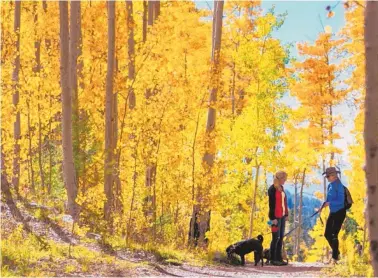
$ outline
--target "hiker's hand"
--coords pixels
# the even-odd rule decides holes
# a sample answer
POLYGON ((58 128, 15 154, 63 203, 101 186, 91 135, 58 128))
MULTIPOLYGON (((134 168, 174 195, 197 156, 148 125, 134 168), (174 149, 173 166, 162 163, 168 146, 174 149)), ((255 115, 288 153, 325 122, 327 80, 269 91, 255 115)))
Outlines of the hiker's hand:
POLYGON ((329 202, 324 202, 322 206, 319 211, 320 213, 322 210, 323 209, 328 206, 329 206, 329 202))
POLYGON ((277 219, 273 219, 275 220, 272 220, 272 224, 275 225, 279 224, 278 223, 277 219))

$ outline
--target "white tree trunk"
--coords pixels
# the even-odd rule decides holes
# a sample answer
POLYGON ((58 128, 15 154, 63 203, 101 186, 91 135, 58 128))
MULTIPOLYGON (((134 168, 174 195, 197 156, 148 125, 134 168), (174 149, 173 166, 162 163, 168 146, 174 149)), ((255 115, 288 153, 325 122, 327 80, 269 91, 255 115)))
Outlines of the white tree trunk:
POLYGON ((110 220, 111 215, 114 205, 114 198, 113 189, 115 180, 113 176, 114 156, 114 118, 114 105, 113 86, 115 62, 115 1, 107 1, 108 13, 108 52, 107 63, 106 90, 105 122, 105 154, 104 177, 104 189, 107 199, 104 208, 104 215, 106 220, 110 220))
POLYGON ((69 81, 69 44, 68 11, 68 2, 64 1, 59 1, 60 21, 60 52, 61 74, 61 84, 62 92, 61 96, 62 100, 62 135, 63 157, 63 176, 67 192, 68 204, 68 211, 72 216, 76 217, 77 213, 77 206, 75 201, 77 194, 77 188, 75 174, 75 169, 73 155, 72 132, 72 103, 70 86, 69 81))
POLYGON ((256 201, 258 188, 259 176, 260 167, 261 165, 256 163, 256 173, 255 178, 253 199, 252 201, 251 208, 250 223, 249 238, 253 237, 252 236, 253 230, 253 224, 254 216, 256 209, 256 201))
POLYGON ((148 10, 148 0, 143 0, 143 18, 142 16, 143 24, 143 28, 142 26, 143 34, 143 42, 145 42, 147 37, 147 32, 148 10))
MULTIPOLYGON (((203 158, 202 157, 204 167, 205 179, 210 177, 214 159, 215 151, 214 132, 216 120, 216 112, 214 106, 216 102, 220 75, 219 61, 220 57, 221 44, 223 11, 224 1, 214 1, 214 13, 212 33, 213 40, 212 41, 212 52, 211 59, 212 63, 211 74, 211 82, 207 123, 206 127, 205 144, 205 152, 203 158)), ((204 196, 202 196, 207 194, 202 190, 201 186, 198 186, 197 197, 197 201, 198 205, 194 204, 193 207, 192 224, 195 219, 194 217, 198 212, 199 216, 199 244, 204 246, 207 242, 205 238, 205 234, 210 228, 210 212, 206 206, 208 205, 203 203, 204 196)), ((190 235, 193 235, 193 225, 190 225, 190 235)), ((206 191, 211 190, 206 184, 206 191)))
POLYGON ((299 208, 298 221, 298 230, 297 235, 296 252, 297 256, 299 256, 300 250, 301 233, 302 226, 301 228, 302 222, 303 204, 303 190, 305 183, 306 168, 304 168, 302 175, 302 180, 300 192, 299 208))
POLYGON ((13 95, 13 104, 16 110, 16 115, 14 125, 14 138, 15 142, 14 149, 13 168, 13 172, 12 183, 18 195, 19 190, 20 166, 19 162, 20 158, 20 147, 19 142, 21 134, 20 117, 20 113, 18 109, 19 99, 19 82, 20 60, 20 30, 21 8, 21 1, 15 1, 14 26, 14 31, 17 35, 17 38, 15 44, 16 51, 17 53, 15 57, 13 73, 12 77, 14 94, 13 95))
MULTIPOLYGON (((132 1, 126 1, 127 22, 128 42, 128 76, 129 82, 133 81, 135 77, 135 50, 134 29, 133 9, 133 5, 132 1)), ((130 85, 128 89, 129 104, 129 108, 132 109, 135 107, 136 103, 135 94, 132 85, 130 85)))
POLYGON ((378 206, 377 202, 378 198, 378 32, 377 28, 378 24, 378 2, 368 1, 365 10, 365 41, 366 67, 366 87, 365 110, 365 121, 364 132, 366 159, 366 165, 365 169, 366 173, 368 202, 367 203, 368 223, 370 243, 370 249, 371 259, 374 271, 374 276, 378 276, 378 206))
MULTIPOLYGON (((75 162, 78 163, 80 160, 80 153, 79 122, 79 112, 78 89, 78 59, 81 54, 81 4, 80 0, 78 1, 71 1, 70 12, 70 35, 69 54, 70 76, 70 84, 72 100, 73 120, 73 145, 75 162)), ((79 181, 79 165, 75 164, 76 168, 76 185, 79 181)))
POLYGON ((155 7, 154 9, 155 2, 151 0, 147 0, 148 4, 148 25, 151 26, 153 25, 154 21, 154 11, 155 7))
POLYGON ((224 1, 214 1, 214 6, 213 33, 213 41, 211 61, 212 61, 211 84, 208 113, 206 129, 207 136, 206 137, 206 147, 205 154, 203 158, 207 165, 211 167, 214 160, 215 150, 212 145, 214 144, 214 140, 212 140, 211 135, 212 131, 215 129, 216 119, 216 112, 214 106, 217 100, 217 96, 218 86, 220 75, 219 63, 221 46, 222 26, 223 13, 223 9, 224 1))

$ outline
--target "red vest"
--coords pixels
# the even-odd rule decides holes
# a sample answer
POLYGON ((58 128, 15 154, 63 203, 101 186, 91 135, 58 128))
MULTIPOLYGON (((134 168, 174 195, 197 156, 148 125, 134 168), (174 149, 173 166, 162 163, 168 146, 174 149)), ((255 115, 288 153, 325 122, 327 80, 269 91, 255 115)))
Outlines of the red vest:
POLYGON ((288 214, 287 201, 286 194, 282 191, 276 190, 275 197, 275 202, 276 200, 275 207, 275 217, 277 218, 281 218, 286 215, 288 214))

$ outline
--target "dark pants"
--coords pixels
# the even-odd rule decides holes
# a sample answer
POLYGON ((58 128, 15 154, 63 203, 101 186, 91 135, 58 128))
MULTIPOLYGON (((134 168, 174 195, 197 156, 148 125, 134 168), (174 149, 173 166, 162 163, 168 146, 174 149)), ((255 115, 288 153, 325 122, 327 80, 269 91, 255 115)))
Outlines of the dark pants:
POLYGON ((345 220, 346 214, 346 209, 342 209, 334 213, 330 213, 330 214, 327 220, 325 232, 324 236, 325 236, 329 244, 332 249, 332 258, 334 259, 338 259, 339 251, 339 246, 338 235, 344 220, 345 220))
POLYGON ((278 229, 276 232, 272 232, 272 239, 270 247, 271 261, 282 261, 282 250, 283 238, 285 230, 285 219, 284 217, 276 220, 278 221, 277 225, 278 229))

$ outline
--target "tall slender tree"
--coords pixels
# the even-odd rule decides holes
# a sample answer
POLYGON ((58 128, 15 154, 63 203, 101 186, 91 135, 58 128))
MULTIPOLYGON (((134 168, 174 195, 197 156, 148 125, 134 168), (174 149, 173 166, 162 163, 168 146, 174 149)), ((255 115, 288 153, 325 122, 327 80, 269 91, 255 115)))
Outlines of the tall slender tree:
MULTIPOLYGON (((128 93, 129 108, 132 112, 136 105, 136 97, 132 83, 133 84, 135 77, 135 48, 134 29, 133 6, 133 1, 126 1, 126 18, 127 30, 128 52, 128 78, 129 82, 128 93)), ((137 174, 136 170, 137 154, 135 147, 132 157, 134 161, 133 182, 132 195, 130 205, 129 215, 127 223, 126 232, 126 244, 128 244, 130 234, 131 226, 131 219, 134 208, 136 185, 136 180, 137 174)), ((135 143, 135 128, 133 125, 132 129, 133 133, 129 137, 132 142, 135 143)), ((121 132, 123 131, 124 119, 121 128, 121 132)), ((120 162, 120 153, 118 159, 118 166, 120 162)), ((125 116, 126 114, 126 106, 125 108, 125 116)))
POLYGON ((104 176, 104 189, 106 196, 106 200, 104 208, 104 215, 106 220, 111 221, 111 215, 114 209, 114 186, 115 180, 114 176, 115 148, 115 134, 116 118, 113 116, 116 108, 116 99, 114 96, 114 81, 115 59, 115 1, 107 1, 108 19, 108 49, 107 64, 106 87, 105 121, 105 153, 104 176))
POLYGON ((59 2, 60 22, 60 53, 61 73, 62 107, 62 135, 63 157, 63 174, 65 186, 67 191, 68 205, 68 212, 75 217, 77 216, 78 208, 75 200, 77 195, 77 187, 75 175, 75 170, 73 153, 72 130, 72 100, 70 86, 69 47, 69 33, 68 10, 68 2, 63 1, 59 2))
POLYGON ((70 34, 69 55, 70 77, 70 85, 72 100, 73 138, 73 147, 75 164, 76 176, 76 184, 79 185, 81 163, 79 129, 80 131, 79 116, 79 110, 78 87, 78 67, 82 68, 82 65, 78 63, 78 59, 82 52, 81 40, 81 0, 77 1, 72 1, 70 4, 70 34))
POLYGON ((148 14, 148 0, 143 0, 143 14, 142 18, 143 22, 142 29, 143 27, 142 34, 143 42, 145 42, 147 38, 147 32, 148 14))
POLYGON ((211 77, 209 103, 206 128, 205 143, 205 152, 203 156, 204 180, 205 185, 199 186, 197 194, 197 204, 193 204, 193 209, 190 230, 190 240, 194 240, 195 230, 195 222, 199 221, 198 227, 199 231, 199 244, 202 245, 206 242, 205 234, 210 228, 210 212, 205 200, 209 196, 204 196, 209 193, 212 182, 211 177, 211 170, 213 166, 215 151, 215 137, 216 111, 214 106, 217 100, 217 95, 220 77, 220 57, 222 33, 222 25, 224 1, 214 1, 214 11, 212 35, 211 73, 211 77))
POLYGON ((365 119, 364 133, 366 160, 366 164, 367 196, 368 198, 367 209, 369 220, 369 226, 370 248, 371 258, 375 276, 378 276, 378 207, 377 203, 378 195, 378 109, 377 111, 378 103, 378 34, 377 30, 378 22, 378 2, 367 2, 365 10, 365 53, 366 57, 365 61, 366 77, 365 119))
POLYGON ((16 34, 16 39, 15 43, 16 53, 14 63, 13 76, 12 74, 13 88, 14 93, 13 96, 13 103, 15 110, 16 115, 14 125, 14 149, 13 168, 13 172, 12 183, 18 195, 19 191, 20 171, 20 146, 19 141, 21 136, 21 132, 20 111, 18 110, 19 100, 19 84, 20 62, 20 42, 21 20, 21 1, 15 1, 14 22, 14 31, 16 34))
MULTIPOLYGON (((43 168, 42 155, 43 157, 42 150, 42 137, 43 135, 41 115, 42 111, 41 106, 41 98, 38 94, 38 102, 37 106, 38 114, 38 163, 41 182, 42 189, 45 190, 45 177, 43 168)), ((33 5, 34 18, 35 34, 35 40, 34 44, 35 50, 35 65, 32 71, 38 75, 40 74, 41 68, 41 46, 40 39, 37 34, 38 27, 38 4, 36 1, 33 5)), ((34 92, 39 94, 40 88, 40 82, 39 80, 38 92, 34 92)), ((32 177, 33 175, 33 168, 32 170, 32 177)), ((32 166, 32 161, 30 163, 32 166)))

